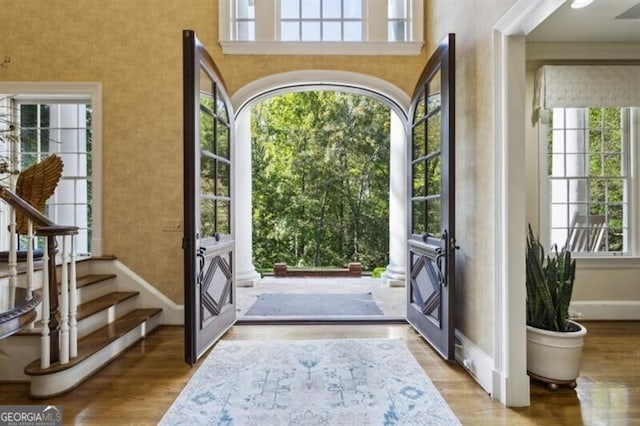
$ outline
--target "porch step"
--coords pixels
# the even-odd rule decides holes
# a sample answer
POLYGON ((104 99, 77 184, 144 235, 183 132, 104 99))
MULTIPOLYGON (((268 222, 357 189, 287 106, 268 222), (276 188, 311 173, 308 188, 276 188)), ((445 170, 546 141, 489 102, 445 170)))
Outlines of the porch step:
POLYGON ((161 309, 136 309, 102 328, 78 340, 78 356, 72 359, 66 364, 55 364, 45 369, 41 368, 39 359, 26 366, 24 372, 31 377, 31 397, 38 399, 48 398, 68 392, 103 367, 129 347, 145 337, 159 325, 161 309))

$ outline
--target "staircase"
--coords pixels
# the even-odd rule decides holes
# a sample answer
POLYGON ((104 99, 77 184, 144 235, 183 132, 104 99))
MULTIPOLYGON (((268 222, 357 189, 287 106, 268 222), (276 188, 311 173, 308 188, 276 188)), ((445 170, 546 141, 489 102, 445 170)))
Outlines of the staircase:
MULTIPOLYGON (((77 263, 77 356, 71 357, 67 363, 56 362, 45 368, 42 367, 41 356, 42 322, 37 321, 29 328, 0 341, 0 380, 27 381, 31 383, 30 393, 33 398, 47 398, 67 392, 74 388, 133 344, 144 338, 160 324, 163 309, 145 306, 149 299, 140 296, 140 291, 132 291, 121 269, 113 266, 117 261, 113 256, 83 260, 77 263)), ((42 285, 42 270, 35 270, 36 288, 42 285)), ((37 315, 40 319, 42 311, 37 315)))

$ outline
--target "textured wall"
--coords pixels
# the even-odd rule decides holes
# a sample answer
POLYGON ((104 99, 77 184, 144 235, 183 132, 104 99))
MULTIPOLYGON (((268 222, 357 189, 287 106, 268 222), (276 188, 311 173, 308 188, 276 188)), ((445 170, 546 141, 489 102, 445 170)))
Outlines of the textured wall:
POLYGON ((0 81, 98 81, 103 84, 104 154, 104 253, 117 255, 122 261, 174 301, 182 303, 182 266, 181 233, 162 231, 163 220, 182 220, 182 108, 181 31, 186 28, 195 30, 202 41, 208 46, 232 93, 249 82, 272 74, 301 69, 322 69, 358 72, 384 79, 411 93, 426 59, 426 54, 411 57, 285 56, 224 56, 217 44, 217 0, 49 0, 0 0, 0 56, 11 56, 11 66, 0 70, 0 81))
POLYGON ((425 1, 427 18, 425 39, 437 42, 450 32, 456 33, 456 175, 457 241, 461 248, 456 255, 458 264, 456 320, 458 329, 489 355, 493 355, 493 297, 494 277, 493 273, 494 233, 493 213, 494 201, 494 158, 492 102, 492 27, 516 0, 467 0, 452 2, 447 0, 425 1))

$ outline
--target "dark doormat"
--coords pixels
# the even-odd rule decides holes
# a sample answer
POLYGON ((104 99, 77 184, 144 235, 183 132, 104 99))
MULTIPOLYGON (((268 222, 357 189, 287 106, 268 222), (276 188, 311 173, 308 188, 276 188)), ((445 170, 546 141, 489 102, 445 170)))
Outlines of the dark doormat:
POLYGON ((283 293, 266 293, 258 296, 256 301, 244 315, 249 316, 336 316, 359 315, 385 315, 373 299, 371 293, 343 294, 313 294, 303 293, 299 294, 283 293))

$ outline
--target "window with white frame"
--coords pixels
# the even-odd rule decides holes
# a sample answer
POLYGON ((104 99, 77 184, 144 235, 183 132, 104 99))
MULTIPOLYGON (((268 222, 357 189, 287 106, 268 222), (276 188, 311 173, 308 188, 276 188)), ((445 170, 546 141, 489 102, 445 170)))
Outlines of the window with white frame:
POLYGON ((237 54, 387 54, 408 55, 420 53, 423 37, 423 0, 220 0, 219 15, 220 40, 224 53, 237 54))
POLYGON ((540 233, 548 238, 549 248, 567 246, 576 254, 597 256, 624 255, 637 256, 640 252, 640 244, 634 236, 640 227, 640 183, 638 179, 640 132, 640 65, 599 65, 544 65, 536 71, 534 92, 533 121, 540 124, 540 233))
MULTIPOLYGON (((32 99, 28 97, 5 98, 5 119, 14 125, 16 143, 3 147, 3 155, 16 172, 23 170, 53 154, 59 155, 63 162, 63 172, 54 194, 47 202, 45 215, 57 224, 77 226, 79 230, 76 240, 76 254, 88 256, 91 252, 92 228, 92 125, 92 109, 90 103, 83 100, 74 100, 67 97, 39 99, 32 99)), ((42 246, 43 242, 37 239, 35 247, 42 246)), ((2 222, 8 222, 8 218, 3 218, 2 222)), ((21 247, 27 243, 20 241, 21 247)))
POLYGON ((637 108, 552 108, 543 113, 541 137, 546 159, 546 185, 542 185, 544 192, 541 197, 547 200, 548 215, 549 243, 558 247, 569 246, 575 253, 608 254, 629 254, 630 219, 632 212, 633 183, 631 169, 634 163, 631 146, 637 143, 637 134, 632 124, 637 113, 637 108))

